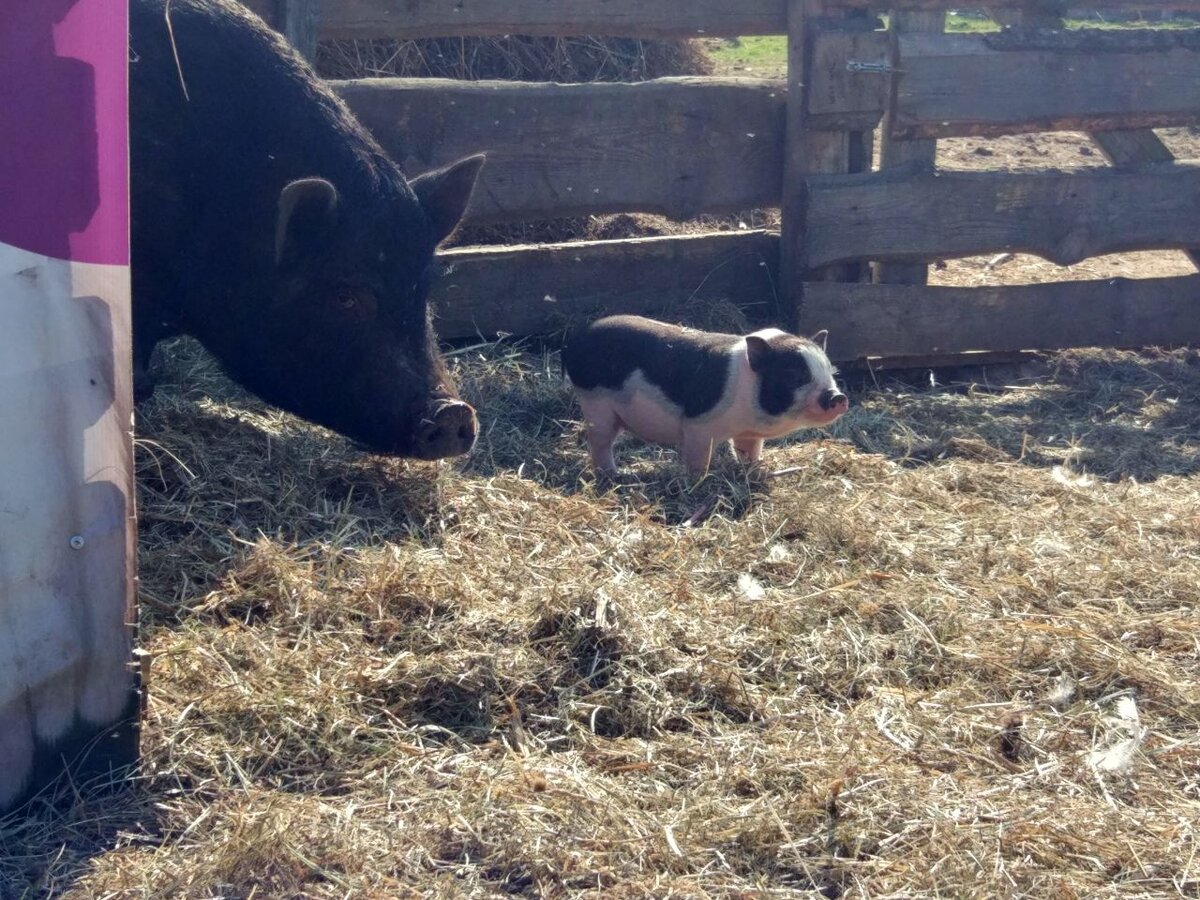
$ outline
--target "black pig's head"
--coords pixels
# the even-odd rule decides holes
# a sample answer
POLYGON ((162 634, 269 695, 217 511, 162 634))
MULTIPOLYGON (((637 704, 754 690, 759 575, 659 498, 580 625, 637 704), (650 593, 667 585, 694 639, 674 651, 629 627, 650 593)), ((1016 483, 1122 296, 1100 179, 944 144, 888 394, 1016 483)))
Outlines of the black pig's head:
POLYGON ((333 182, 317 177, 289 182, 280 194, 274 244, 275 287, 269 314, 252 329, 260 338, 260 357, 238 378, 267 401, 334 430, 377 452, 432 460, 466 453, 474 443, 477 427, 474 409, 460 400, 439 353, 428 310, 428 295, 434 272, 434 248, 455 229, 466 207, 484 157, 476 155, 404 183, 402 177, 374 189, 385 201, 354 205, 333 182))

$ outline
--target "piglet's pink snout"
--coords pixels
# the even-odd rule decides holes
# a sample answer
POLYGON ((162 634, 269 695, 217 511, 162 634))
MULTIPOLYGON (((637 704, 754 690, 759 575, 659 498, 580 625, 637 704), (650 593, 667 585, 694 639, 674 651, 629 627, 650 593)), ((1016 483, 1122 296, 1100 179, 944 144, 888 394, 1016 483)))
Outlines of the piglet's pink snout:
POLYGON ((849 409, 849 401, 845 394, 833 387, 824 391, 812 400, 806 407, 804 411, 805 419, 813 426, 830 425, 849 409))
POLYGON ((833 412, 840 415, 848 410, 849 406, 849 400, 844 394, 836 389, 828 389, 819 396, 819 403, 822 409, 828 412, 833 412))

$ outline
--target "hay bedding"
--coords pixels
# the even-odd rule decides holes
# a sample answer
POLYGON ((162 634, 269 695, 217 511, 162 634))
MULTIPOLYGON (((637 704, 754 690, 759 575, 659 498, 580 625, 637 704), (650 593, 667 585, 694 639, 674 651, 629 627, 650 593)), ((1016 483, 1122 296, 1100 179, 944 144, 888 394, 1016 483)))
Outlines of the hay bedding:
POLYGON ((767 448, 767 465, 791 473, 753 481, 727 457, 700 485, 686 484, 672 452, 627 441, 621 455, 634 478, 607 488, 590 480, 577 416, 552 356, 494 344, 457 353, 453 365, 484 426, 470 459, 440 466, 379 460, 240 394, 186 341, 162 362, 168 384, 140 415, 139 459, 143 640, 151 674, 144 777, 131 793, 82 796, 70 811, 0 824, 2 896, 195 897, 597 896, 610 897, 959 896, 1200 896, 1200 406, 1200 354, 1073 353, 1052 358, 1041 377, 920 388, 869 379, 832 435, 805 435, 767 448))

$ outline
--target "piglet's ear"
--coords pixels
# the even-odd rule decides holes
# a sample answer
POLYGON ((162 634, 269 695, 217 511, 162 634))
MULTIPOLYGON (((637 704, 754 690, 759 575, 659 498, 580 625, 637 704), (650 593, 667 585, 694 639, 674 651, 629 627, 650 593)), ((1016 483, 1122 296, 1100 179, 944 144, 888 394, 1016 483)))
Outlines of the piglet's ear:
POLYGON ((820 346, 824 352, 826 349, 828 334, 828 330, 822 329, 810 337, 813 342, 820 346))
POLYGON ((410 184, 433 227, 435 243, 440 243, 456 228, 466 210, 480 170, 486 158, 481 154, 462 159, 443 168, 426 173, 412 180, 410 184))
POLYGON ((755 371, 759 370, 769 351, 769 346, 766 340, 761 337, 754 335, 748 335, 745 339, 748 359, 751 369, 755 371))
POLYGON ((278 266, 285 258, 301 255, 313 249, 329 234, 337 220, 338 192, 334 185, 325 179, 313 177, 290 182, 283 188, 279 197, 275 239, 275 261, 278 266))

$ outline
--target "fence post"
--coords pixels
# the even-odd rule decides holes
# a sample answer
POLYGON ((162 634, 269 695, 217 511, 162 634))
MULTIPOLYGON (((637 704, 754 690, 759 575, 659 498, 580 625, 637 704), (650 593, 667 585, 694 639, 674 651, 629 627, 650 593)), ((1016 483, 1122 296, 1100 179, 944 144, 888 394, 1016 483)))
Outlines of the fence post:
MULTIPOLYGON (((936 165, 936 139, 897 140, 891 135, 897 105, 894 90, 890 91, 881 130, 880 169, 918 165, 931 169, 936 165)), ((895 51, 897 36, 902 33, 941 33, 945 26, 945 11, 893 11, 890 18, 889 29, 893 47, 892 64, 902 68, 902 62, 895 51)), ((874 264, 874 282, 925 285, 928 277, 927 263, 907 263, 879 262, 874 264)), ((895 79, 904 77, 901 72, 892 72, 890 78, 895 79)))
POLYGON ((273 25, 307 61, 314 64, 316 57, 318 24, 317 5, 320 0, 275 0, 273 25))
POLYGON ((839 13, 829 10, 818 0, 787 0, 788 49, 785 141, 781 209, 780 273, 778 289, 780 322, 786 330, 797 331, 803 327, 803 280, 856 280, 857 266, 837 266, 814 272, 806 271, 804 246, 807 199, 806 177, 813 174, 842 174, 870 166, 869 137, 845 131, 822 131, 810 129, 807 124, 809 77, 814 32, 819 18, 828 20, 839 13))

